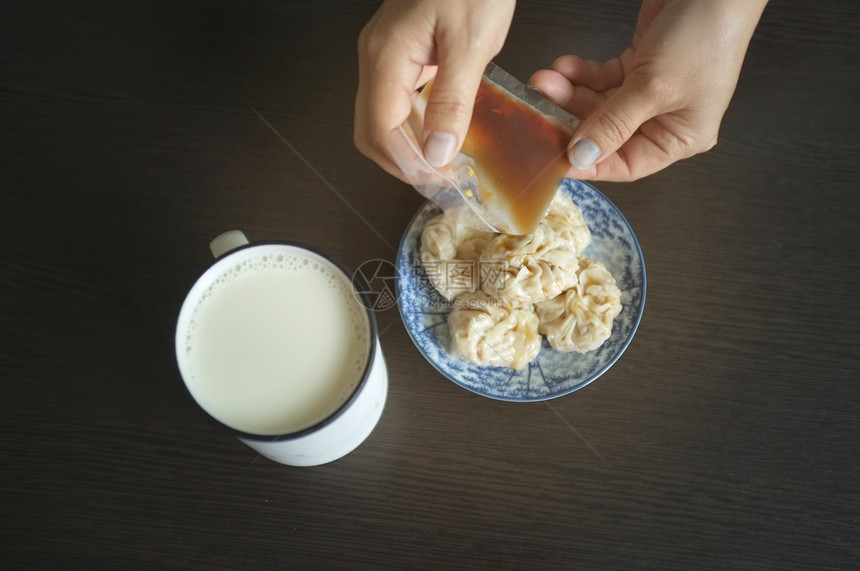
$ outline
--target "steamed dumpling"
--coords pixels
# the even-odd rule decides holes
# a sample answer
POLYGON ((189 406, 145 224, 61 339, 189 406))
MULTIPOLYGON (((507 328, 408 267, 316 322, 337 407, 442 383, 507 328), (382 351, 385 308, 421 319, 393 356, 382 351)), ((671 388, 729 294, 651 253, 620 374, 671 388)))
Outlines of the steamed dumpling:
POLYGON ((480 287, 481 274, 478 260, 495 233, 480 230, 464 224, 459 224, 454 218, 443 213, 427 222, 422 233, 420 254, 423 265, 430 281, 439 293, 450 300, 460 293, 477 291, 480 287))
POLYGON ((577 256, 580 256, 591 241, 591 233, 583 217, 581 210, 565 192, 558 192, 552 201, 546 215, 541 223, 546 225, 571 244, 577 256))
POLYGON ((482 287, 488 293, 503 300, 509 305, 522 308, 555 297, 576 283, 577 278, 578 258, 573 245, 550 227, 542 224, 531 235, 517 236, 501 234, 488 243, 481 257, 481 268, 485 275, 482 287))
POLYGON ((621 311, 620 292, 613 277, 601 262, 586 258, 581 258, 576 285, 555 298, 535 305, 535 311, 540 321, 539 328, 540 333, 545 335, 553 348, 561 352, 578 352, 583 353, 599 348, 611 333, 613 321, 621 311))
POLYGON ((544 334, 556 351, 584 353, 598 348, 611 334, 613 321, 621 312, 620 291, 613 277, 601 262, 581 257, 591 240, 591 234, 580 209, 565 193, 559 191, 535 232, 524 236, 499 234, 472 227, 447 214, 442 214, 427 222, 421 236, 420 257, 429 280, 439 293, 449 300, 453 309, 446 318, 451 340, 450 352, 480 366, 499 366, 520 370, 539 355, 544 334))
POLYGON ((455 299, 455 307, 448 317, 452 353, 478 365, 507 367, 519 370, 536 357, 540 351, 542 339, 538 331, 538 319, 534 311, 514 308, 504 305, 500 300, 480 292, 463 295, 455 299))

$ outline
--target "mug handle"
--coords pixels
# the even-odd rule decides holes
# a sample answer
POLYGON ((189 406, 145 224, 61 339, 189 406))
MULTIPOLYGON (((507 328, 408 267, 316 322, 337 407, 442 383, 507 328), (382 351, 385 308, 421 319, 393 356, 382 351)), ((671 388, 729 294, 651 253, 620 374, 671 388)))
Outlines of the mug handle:
POLYGON ((230 230, 218 236, 211 241, 209 245, 211 253, 216 259, 233 250, 250 243, 242 231, 238 230, 230 230))

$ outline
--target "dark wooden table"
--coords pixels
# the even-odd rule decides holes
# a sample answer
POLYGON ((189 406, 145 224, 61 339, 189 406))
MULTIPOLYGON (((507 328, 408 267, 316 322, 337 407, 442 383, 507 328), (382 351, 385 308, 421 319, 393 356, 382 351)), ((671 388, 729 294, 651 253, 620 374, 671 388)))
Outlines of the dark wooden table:
MULTIPOLYGON (((360 155, 351 145, 357 33, 376 7, 374 0, 313 2, 5 2, 0 9, 0 453, 0 568, 549 568, 847 568, 859 565, 858 424, 860 317, 860 111, 860 12, 854 3, 833 0, 772 2, 753 40, 737 92, 714 150, 635 183, 598 185, 625 213, 640 241, 649 275, 645 314, 637 335, 622 359, 598 381, 561 399, 531 404, 497 402, 472 394, 440 376, 414 348, 395 309, 378 314, 391 385, 386 411, 373 434, 356 452, 335 463, 308 470, 271 463, 204 421, 184 395, 173 357, 172 330, 184 293, 209 261, 207 242, 225 229, 242 228, 252 240, 293 238, 329 252, 353 268, 370 259, 394 260, 394 247, 422 198, 360 155)), ((621 52, 632 31, 638 2, 523 1, 498 64, 523 79, 565 52, 604 60, 621 52)))

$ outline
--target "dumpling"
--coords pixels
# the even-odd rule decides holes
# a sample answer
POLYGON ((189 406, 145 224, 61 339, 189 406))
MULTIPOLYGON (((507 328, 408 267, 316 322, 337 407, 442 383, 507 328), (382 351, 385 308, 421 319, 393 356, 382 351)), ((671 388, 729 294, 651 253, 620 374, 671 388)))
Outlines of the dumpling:
POLYGON ((422 233, 420 254, 423 266, 431 283, 448 301, 461 293, 479 291, 481 274, 478 260, 495 233, 481 230, 459 223, 452 217, 443 213, 427 222, 422 233))
POLYGON ((447 321, 451 337, 451 349, 452 353, 480 366, 497 366, 521 369, 537 356, 540 351, 542 339, 538 331, 538 318, 532 310, 518 309, 506 306, 499 300, 491 297, 482 292, 457 297, 447 321))
POLYGON ((546 336, 551 346, 559 352, 577 352, 584 353, 600 347, 611 334, 613 321, 621 311, 620 292, 613 277, 603 264, 593 259, 581 258, 576 285, 553 299, 535 305, 535 311, 540 321, 539 328, 540 333, 546 336))
POLYGON ((577 278, 578 258, 576 252, 570 242, 546 225, 540 225, 533 234, 521 236, 499 234, 487 245, 481 257, 481 271, 485 274, 482 286, 487 293, 502 299, 511 306, 522 308, 555 297, 576 283, 577 278))
POLYGON ((579 257, 591 241, 591 233, 583 217, 581 210, 565 192, 558 192, 552 201, 546 215, 541 223, 548 226, 571 244, 579 257))

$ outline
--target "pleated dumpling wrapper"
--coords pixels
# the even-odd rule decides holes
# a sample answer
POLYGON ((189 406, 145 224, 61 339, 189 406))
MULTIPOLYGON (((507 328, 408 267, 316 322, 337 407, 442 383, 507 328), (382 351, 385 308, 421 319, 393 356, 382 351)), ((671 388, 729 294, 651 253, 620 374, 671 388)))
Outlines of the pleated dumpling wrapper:
POLYGON ((462 293, 477 291, 481 288, 479 259, 487 245, 496 234, 492 232, 480 230, 467 225, 458 223, 455 218, 445 214, 441 214, 428 221, 422 233, 420 256, 426 273, 429 280, 439 293, 449 300, 462 293))
POLYGON ((535 311, 540 321, 539 328, 540 333, 546 336, 551 346, 557 351, 585 353, 601 346, 611 333, 613 321, 621 311, 620 291, 613 277, 601 262, 587 258, 582 258, 577 273, 577 284, 551 300, 536 304, 535 311))
POLYGON ((499 299, 480 292, 459 296, 455 301, 455 307, 449 315, 447 320, 451 337, 451 352, 477 365, 507 367, 520 370, 540 353, 542 338, 538 331, 539 322, 535 313, 530 310, 509 307, 499 299))

